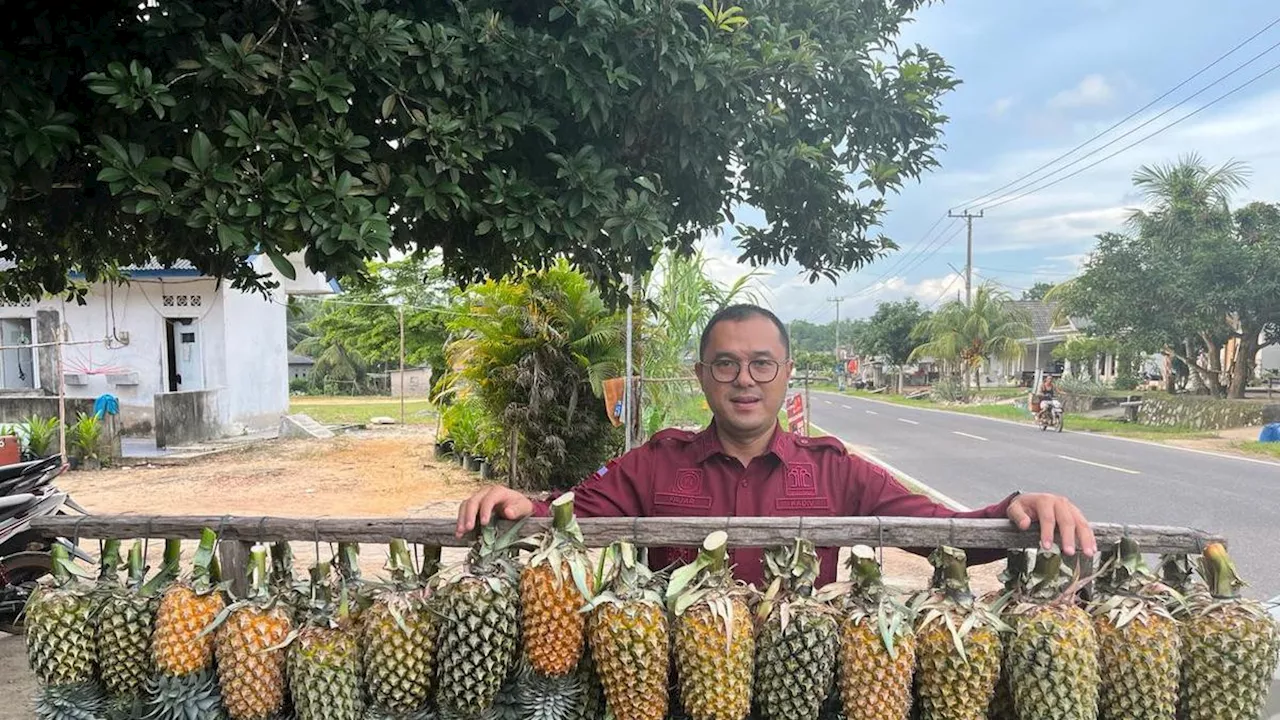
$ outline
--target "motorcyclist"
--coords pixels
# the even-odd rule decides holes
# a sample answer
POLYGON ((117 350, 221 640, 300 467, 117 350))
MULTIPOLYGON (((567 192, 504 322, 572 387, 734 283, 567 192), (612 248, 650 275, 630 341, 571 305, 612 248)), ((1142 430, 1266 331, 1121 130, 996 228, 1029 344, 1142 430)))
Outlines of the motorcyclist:
POLYGON ((1041 407, 1041 414, 1048 415, 1054 408, 1056 387, 1052 376, 1045 375, 1039 390, 1041 407))

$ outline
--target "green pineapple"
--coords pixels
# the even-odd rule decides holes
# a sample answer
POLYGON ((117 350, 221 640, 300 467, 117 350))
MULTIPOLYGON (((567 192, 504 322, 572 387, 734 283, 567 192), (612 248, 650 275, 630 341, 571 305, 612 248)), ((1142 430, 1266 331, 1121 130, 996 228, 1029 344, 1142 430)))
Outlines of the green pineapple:
POLYGON ((106 700, 98 686, 91 682, 42 686, 38 692, 35 702, 35 715, 38 720, 101 720, 106 716, 107 710, 106 700))
POLYGON ((1075 603, 1077 586, 1063 571, 1061 556, 1055 547, 1038 553, 1028 596, 1011 611, 1013 632, 1007 648, 1008 676, 1018 717, 1039 720, 1095 720, 1097 716, 1099 684, 1098 646, 1092 618, 1075 603))
MULTIPOLYGON (((983 601, 991 605, 998 612, 1008 608, 1011 602, 1020 597, 1025 590, 1031 567, 1034 551, 1022 549, 1007 551, 1006 569, 1001 575, 1003 590, 995 596, 984 596, 983 601)), ((1001 617, 1011 628, 1002 637, 1003 655, 1000 675, 989 710, 989 720, 1018 720, 1009 677, 1010 664, 1008 654, 1008 647, 1016 617, 1006 613, 1001 617)))
POLYGON ((53 584, 39 587, 31 596, 24 611, 26 615, 26 643, 29 663, 38 680, 45 685, 66 686, 96 682, 96 641, 91 618, 96 600, 90 585, 78 582, 76 578, 88 575, 70 559, 67 549, 62 544, 54 544, 51 551, 53 584))
POLYGON ((794 544, 770 549, 765 554, 765 579, 770 583, 767 593, 757 608, 757 625, 754 692, 762 720, 815 720, 835 680, 839 641, 836 613, 828 603, 814 597, 814 585, 819 574, 819 560, 811 541, 797 539, 794 544))
POLYGON ((391 590, 377 595, 366 612, 361 634, 361 641, 366 689, 372 706, 380 711, 395 714, 418 712, 426 708, 434 686, 436 650, 440 624, 434 608, 431 592, 413 572, 413 561, 403 540, 393 540, 387 564, 394 584, 391 590))
POLYGON ((153 670, 150 642, 161 589, 177 577, 180 552, 180 540, 166 541, 164 567, 150 582, 146 582, 146 570, 141 543, 135 541, 129 552, 127 581, 124 586, 113 585, 102 600, 97 614, 96 635, 100 678, 113 706, 118 710, 135 707, 142 697, 148 676, 153 670))
POLYGON ((439 639, 437 704, 442 711, 465 717, 481 716, 490 709, 517 659, 520 628, 519 598, 516 569, 510 556, 517 545, 518 524, 498 538, 492 526, 482 528, 480 539, 473 547, 459 577, 443 589, 441 609, 443 623, 439 639))
POLYGON ((338 582, 338 601, 334 602, 329 580, 330 564, 322 561, 311 569, 311 605, 303 626, 289 646, 287 661, 289 684, 298 720, 360 720, 365 711, 361 689, 361 661, 357 637, 353 626, 347 589, 338 582))

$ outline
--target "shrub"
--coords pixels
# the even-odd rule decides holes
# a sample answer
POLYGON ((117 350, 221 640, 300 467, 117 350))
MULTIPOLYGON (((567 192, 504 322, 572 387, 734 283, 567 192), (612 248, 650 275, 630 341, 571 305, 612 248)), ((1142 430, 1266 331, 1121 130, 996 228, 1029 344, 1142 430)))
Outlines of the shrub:
POLYGON ((959 403, 968 402, 970 395, 968 390, 959 381, 949 378, 944 378, 933 384, 932 389, 932 394, 934 399, 945 402, 957 402, 959 403))
POLYGON ((310 391, 312 384, 309 378, 305 377, 300 377, 296 378, 292 378, 289 383, 289 390, 291 394, 306 394, 310 391))
POLYGON ((1108 387, 1103 383, 1097 380, 1071 377, 1064 377, 1057 381, 1057 386, 1060 391, 1069 394, 1085 396, 1105 396, 1108 392, 1108 387))
POLYGON ((441 419, 447 437, 454 442, 455 452, 473 454, 477 451, 480 441, 483 410, 475 399, 469 397, 456 401, 443 411, 441 419))
POLYGON ((1116 390, 1129 391, 1136 389, 1142 383, 1137 376, 1127 373, 1119 374, 1115 377, 1113 385, 1116 390))
POLYGON ((33 458, 44 458, 54 453, 55 446, 58 441, 59 422, 57 417, 43 418, 33 415, 25 420, 22 439, 28 455, 33 458))
POLYGON ((73 453, 82 459, 87 460, 98 459, 101 450, 102 436, 102 426, 100 418, 95 414, 80 413, 76 422, 71 426, 68 439, 73 453))

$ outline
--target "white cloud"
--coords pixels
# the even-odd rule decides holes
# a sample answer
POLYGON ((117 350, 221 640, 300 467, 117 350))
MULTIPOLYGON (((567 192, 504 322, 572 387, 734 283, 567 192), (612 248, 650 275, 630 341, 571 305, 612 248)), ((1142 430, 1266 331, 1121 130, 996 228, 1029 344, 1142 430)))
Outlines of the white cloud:
POLYGON ((1017 102, 1015 98, 1011 97, 1003 97, 996 100, 991 106, 989 112, 991 116, 998 118, 1003 116, 1011 110, 1017 102))
POLYGON ((1049 100, 1048 105, 1051 109, 1060 110, 1091 106, 1103 105, 1109 102, 1115 96, 1115 90, 1103 75, 1097 74, 1091 74, 1084 77, 1076 86, 1058 93, 1049 100))

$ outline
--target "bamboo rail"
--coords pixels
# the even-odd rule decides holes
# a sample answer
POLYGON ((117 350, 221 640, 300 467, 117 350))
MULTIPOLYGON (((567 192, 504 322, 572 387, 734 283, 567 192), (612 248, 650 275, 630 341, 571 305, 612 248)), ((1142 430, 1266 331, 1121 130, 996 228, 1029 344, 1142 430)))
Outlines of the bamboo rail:
MULTIPOLYGON (((586 518, 578 520, 587 546, 601 547, 618 540, 627 540, 639 546, 698 547, 709 532, 722 529, 728 533, 730 547, 760 547, 786 543, 802 536, 820 547, 864 545, 883 547, 928 548, 946 545, 967 549, 1009 549, 1037 547, 1039 540, 1037 528, 1022 532, 1006 520, 883 517, 643 517, 639 518, 586 518)), ((467 546, 476 540, 474 532, 462 538, 455 537, 456 521, 452 518, 331 518, 196 516, 89 515, 34 518, 30 527, 43 535, 71 538, 198 538, 203 527, 217 531, 222 540, 244 543, 287 540, 339 542, 384 543, 399 537, 414 543, 454 547, 467 546)), ((1092 526, 1101 548, 1129 536, 1147 553, 1198 553, 1210 542, 1227 542, 1221 535, 1191 528, 1094 522, 1092 526)), ((522 536, 537 533, 549 526, 549 518, 530 518, 521 529, 522 536)))

